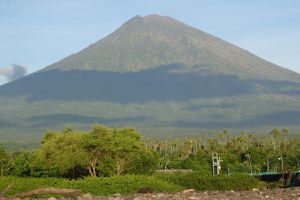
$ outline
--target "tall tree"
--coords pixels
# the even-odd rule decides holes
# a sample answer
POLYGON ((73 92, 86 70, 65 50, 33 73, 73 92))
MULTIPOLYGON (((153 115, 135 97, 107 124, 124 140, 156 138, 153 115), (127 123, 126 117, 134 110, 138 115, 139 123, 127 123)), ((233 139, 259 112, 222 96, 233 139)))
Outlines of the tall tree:
POLYGON ((65 130, 61 132, 48 132, 42 140, 41 147, 39 153, 40 158, 45 160, 45 163, 49 168, 55 166, 59 168, 61 174, 68 177, 75 178, 82 175, 81 173, 87 164, 87 155, 82 146, 82 143, 84 134, 70 130, 65 130))
POLYGON ((141 139, 139 135, 134 129, 130 128, 124 128, 126 129, 116 130, 114 132, 114 144, 112 148, 113 156, 115 160, 116 168, 116 174, 121 176, 124 172, 136 158, 136 157, 141 151, 141 150, 145 148, 145 146, 141 141, 141 139))
POLYGON ((94 125, 91 132, 84 137, 83 143, 83 147, 86 152, 87 152, 88 156, 88 168, 89 172, 92 177, 97 177, 97 172, 96 168, 99 163, 100 162, 104 160, 106 156, 110 156, 112 151, 113 139, 113 135, 112 130, 108 128, 101 125, 94 125))
POLYGON ((273 146, 274 150, 276 150, 278 145, 278 138, 280 135, 280 131, 276 128, 274 128, 270 133, 270 134, 273 138, 273 146))

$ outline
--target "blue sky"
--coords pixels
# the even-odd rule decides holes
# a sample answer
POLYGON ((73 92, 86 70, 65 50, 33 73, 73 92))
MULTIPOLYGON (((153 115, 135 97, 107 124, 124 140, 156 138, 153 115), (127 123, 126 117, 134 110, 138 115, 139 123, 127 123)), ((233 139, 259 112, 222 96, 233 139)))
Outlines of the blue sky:
MULTIPOLYGON (((214 35, 243 48, 267 60, 295 71, 300 72, 300 0, 253 0, 249 1, 233 0, 186 0, 182 1, 170 0, 56 0, 0 0, 0 68, 12 64, 24 65, 28 67, 29 72, 33 72, 76 52, 111 33, 127 20, 136 15, 142 16, 154 13, 173 17, 190 25, 214 35)), ((0 76, 0 85, 6 81, 0 76)))

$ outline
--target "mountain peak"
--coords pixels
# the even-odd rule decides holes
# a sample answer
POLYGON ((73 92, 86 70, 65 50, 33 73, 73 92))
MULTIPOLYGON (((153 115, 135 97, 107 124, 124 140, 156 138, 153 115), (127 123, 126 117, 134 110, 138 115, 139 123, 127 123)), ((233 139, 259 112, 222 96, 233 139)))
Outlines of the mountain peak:
POLYGON ((164 27, 162 26, 170 27, 175 26, 175 27, 179 25, 184 25, 184 24, 175 19, 168 16, 163 16, 156 14, 152 14, 143 17, 139 15, 137 15, 130 19, 121 26, 120 28, 128 28, 132 30, 130 31, 135 31, 136 28, 139 28, 147 26, 151 26, 152 30, 153 28, 154 27, 164 27))
POLYGON ((181 23, 175 19, 168 16, 163 16, 156 14, 150 14, 152 15, 148 15, 144 17, 144 21, 147 22, 154 22, 163 23, 170 24, 174 24, 181 23))
POLYGON ((180 64, 182 67, 181 72, 195 72, 201 74, 222 74, 238 76, 242 78, 277 79, 286 80, 295 80, 299 81, 299 75, 295 73, 268 62, 244 50, 211 35, 196 29, 168 16, 161 16, 156 14, 152 14, 144 17, 138 15, 132 18, 111 34, 83 50, 64 59, 45 68, 46 71, 53 70, 67 71, 70 70, 85 70, 119 72, 134 72, 167 66, 180 64))

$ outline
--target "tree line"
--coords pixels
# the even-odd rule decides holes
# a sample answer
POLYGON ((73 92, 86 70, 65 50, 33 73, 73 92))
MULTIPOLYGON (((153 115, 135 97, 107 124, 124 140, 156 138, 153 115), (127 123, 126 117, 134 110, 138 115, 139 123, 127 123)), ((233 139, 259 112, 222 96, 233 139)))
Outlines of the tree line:
POLYGON ((32 151, 18 151, 10 154, 0 147, 0 176, 7 175, 25 177, 55 177, 76 178, 88 176, 93 177, 97 177, 118 176, 126 174, 152 174, 158 169, 191 169, 205 173, 211 173, 211 158, 212 154, 216 153, 221 156, 222 162, 222 173, 255 173, 265 171, 275 171, 298 170, 300 158, 300 138, 289 136, 288 129, 279 130, 274 129, 265 135, 256 135, 243 132, 237 135, 232 135, 227 129, 212 137, 205 136, 199 137, 193 137, 164 140, 149 138, 142 138, 140 134, 133 128, 111 128, 100 125, 93 125, 90 131, 79 131, 68 128, 61 131, 47 131, 43 138, 41 139, 39 148, 32 151))

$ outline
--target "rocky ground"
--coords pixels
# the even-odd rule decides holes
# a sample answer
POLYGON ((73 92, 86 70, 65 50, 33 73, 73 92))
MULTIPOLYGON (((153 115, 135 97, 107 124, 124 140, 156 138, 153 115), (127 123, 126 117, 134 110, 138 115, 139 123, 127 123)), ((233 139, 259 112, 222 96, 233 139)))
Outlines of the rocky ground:
MULTIPOLYGON (((197 192, 191 189, 178 193, 171 194, 163 193, 133 194, 135 195, 124 196, 117 194, 110 196, 106 197, 96 196, 91 196, 90 194, 86 194, 75 198, 70 198, 68 199, 86 200, 155 200, 153 199, 162 200, 241 200, 264 199, 289 200, 300 200, 300 188, 287 188, 283 189, 279 189, 261 190, 254 189, 251 191, 235 191, 217 192, 219 191, 211 192, 197 192)), ((59 200, 52 197, 48 200, 59 200)), ((67 199, 69 198, 64 198, 64 200, 67 199)), ((5 198, 0 198, 2 200, 5 198)))
POLYGON ((112 196, 104 198, 99 198, 95 197, 95 199, 112 200, 122 199, 123 200, 148 200, 152 199, 165 200, 236 200, 269 199, 282 199, 291 200, 300 200, 300 189, 294 188, 288 188, 286 189, 259 190, 246 191, 240 192, 236 191, 218 192, 197 192, 193 190, 185 190, 184 192, 172 194, 159 193, 151 194, 138 194, 130 196, 112 196))

